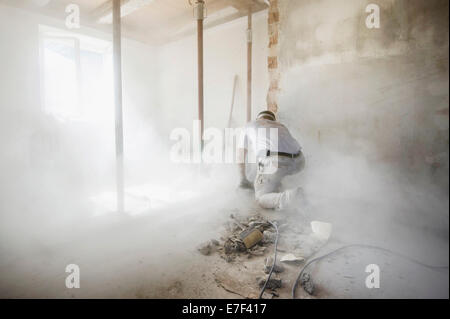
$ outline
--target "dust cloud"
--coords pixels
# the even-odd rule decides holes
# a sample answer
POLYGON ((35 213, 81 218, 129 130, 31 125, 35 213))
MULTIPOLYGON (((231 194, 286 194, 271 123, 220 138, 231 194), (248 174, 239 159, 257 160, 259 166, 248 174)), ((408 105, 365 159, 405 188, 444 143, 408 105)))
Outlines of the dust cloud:
MULTIPOLYGON (((238 189, 238 171, 233 165, 217 165, 177 164, 170 161, 171 142, 168 133, 174 128, 170 120, 161 121, 156 107, 149 112, 152 100, 144 94, 153 95, 159 88, 141 84, 157 80, 146 77, 153 72, 141 62, 150 60, 151 54, 137 44, 124 45, 124 90, 125 174, 126 186, 125 213, 115 212, 115 163, 113 106, 109 100, 100 108, 107 111, 95 119, 64 119, 45 112, 41 104, 37 25, 42 22, 34 16, 5 9, 0 8, 0 30, 11 30, 11 24, 16 32, 0 32, 2 71, 0 77, 0 142, 2 146, 0 162, 0 297, 76 298, 105 297, 167 297, 155 288, 166 287, 174 276, 190 277, 203 271, 195 247, 202 241, 218 237, 218 230, 232 212, 237 210, 243 215, 257 209, 251 194, 238 189), (65 288, 65 266, 76 263, 81 269, 81 289, 74 291, 65 288), (13 46, 20 38, 19 51, 13 46)), ((305 73, 302 82, 288 75, 282 87, 289 93, 280 102, 280 117, 303 147, 307 162, 304 172, 286 179, 284 187, 302 186, 306 195, 304 206, 298 208, 299 215, 334 224, 330 244, 336 246, 355 243, 379 245, 432 265, 449 265, 448 143, 435 143, 447 166, 434 170, 427 166, 410 168, 408 157, 413 139, 435 140, 425 129, 415 130, 399 121, 403 114, 400 106, 389 109, 391 99, 413 105, 414 80, 400 90, 404 96, 385 96, 392 93, 386 89, 371 96, 371 87, 360 84, 367 71, 367 64, 363 63, 349 70, 347 66, 320 67, 322 74, 334 74, 328 81, 318 81, 313 69, 305 73), (372 97, 370 102, 382 100, 383 117, 366 126, 365 117, 374 110, 366 108, 367 114, 356 107, 367 95, 372 97), (383 118, 395 132, 408 132, 410 138, 401 139, 405 147, 386 136, 383 118), (348 87, 363 88, 358 95, 350 94, 348 87), (348 82, 345 76, 350 71, 357 75, 348 82), (358 117, 349 120, 346 116, 355 110, 358 117), (310 79, 314 89, 307 90, 310 79), (385 154, 395 154, 394 160, 385 154), (376 130, 376 139, 370 139, 376 130)), ((389 286, 379 294, 359 288, 370 297, 448 297, 448 269, 444 272, 431 271, 394 256, 364 251, 347 266, 336 256, 334 267, 321 267, 315 278, 328 284, 333 296, 350 297, 338 283, 333 284, 334 270, 353 271, 364 277, 364 265, 378 262, 390 280, 381 281, 389 286)), ((381 63, 381 81, 388 77, 392 61, 381 63)), ((208 297, 210 287, 202 291, 186 291, 186 296, 208 297)), ((411 65, 406 63, 395 70, 401 73, 411 65)), ((186 109, 196 109, 192 103, 186 103, 186 109)), ((439 125, 448 127, 448 119, 439 125)), ((427 79, 417 78, 420 84, 427 79)), ((436 120, 426 118, 429 124, 436 120)))

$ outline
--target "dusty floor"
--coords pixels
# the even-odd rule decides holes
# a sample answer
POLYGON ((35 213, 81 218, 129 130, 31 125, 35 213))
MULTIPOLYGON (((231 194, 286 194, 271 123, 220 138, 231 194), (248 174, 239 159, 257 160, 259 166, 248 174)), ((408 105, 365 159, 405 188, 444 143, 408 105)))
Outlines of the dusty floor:
MULTIPOLYGON (((251 192, 238 190, 230 183, 221 183, 225 188, 210 189, 207 178, 203 189, 191 189, 200 194, 207 194, 207 202, 204 196, 195 197, 134 216, 111 214, 92 216, 89 210, 74 208, 70 215, 72 219, 63 218, 64 223, 55 218, 41 218, 46 223, 21 217, 16 224, 9 225, 1 234, 0 251, 0 297, 13 298, 255 298, 260 290, 256 278, 263 276, 264 259, 274 252, 269 246, 264 256, 247 257, 243 255, 230 264, 216 253, 207 256, 201 255, 196 249, 200 243, 212 239, 218 239, 231 213, 243 215, 261 213, 269 219, 292 218, 291 224, 309 228, 307 221, 313 219, 333 223, 333 232, 327 243, 317 254, 321 255, 345 244, 358 243, 379 245, 432 265, 448 265, 448 226, 436 227, 422 227, 411 212, 411 207, 418 207, 423 199, 415 194, 410 201, 401 201, 397 204, 385 196, 380 201, 376 196, 359 194, 357 185, 351 189, 351 198, 334 198, 336 193, 325 189, 321 197, 309 196, 308 208, 302 211, 278 212, 261 210, 256 206, 251 192), (65 266, 73 263, 80 266, 80 289, 66 289, 65 284, 65 266), (415 204, 414 197, 420 200, 415 204)), ((316 296, 310 296, 301 288, 297 288, 297 298, 448 298, 449 269, 435 271, 386 252, 358 248, 344 251, 313 265, 310 269, 316 288, 316 296), (377 264, 381 269, 380 289, 368 289, 364 283, 368 274, 365 270, 368 264, 377 264)), ((285 271, 279 275, 284 286, 277 290, 278 298, 290 298, 292 285, 301 266, 285 265, 285 271)), ((438 216, 430 210, 428 220, 438 216)), ((283 231, 279 247, 283 248, 283 231)), ((302 238, 291 237, 301 243, 302 238)))
MULTIPOLYGON (((229 214, 231 208, 224 208, 221 215, 209 218, 195 208, 179 216, 165 215, 156 222, 152 216, 133 218, 115 216, 117 220, 101 226, 95 225, 81 236, 76 235, 74 241, 69 238, 76 230, 66 238, 52 242, 30 242, 30 248, 2 260, 0 285, 2 297, 37 298, 232 298, 254 298, 260 293, 256 278, 263 276, 264 258, 273 254, 273 249, 268 249, 263 257, 243 255, 230 264, 216 253, 209 256, 203 256, 195 249, 202 241, 218 237, 218 233, 229 214), (65 289, 65 264, 78 263, 81 271, 81 289, 65 289), (184 227, 175 228, 174 217, 184 227)), ((312 274, 316 287, 316 294, 312 297, 301 288, 297 289, 297 298, 349 298, 448 297, 448 270, 439 272, 422 267, 385 253, 355 249, 332 257, 312 267, 312 274), (381 289, 366 289, 365 284, 365 266, 375 262, 382 268, 381 289)), ((280 274, 284 286, 276 291, 279 298, 290 298, 292 285, 300 268, 294 265, 285 265, 285 271, 280 274)), ((323 252, 343 244, 335 232, 323 252)), ((277 219, 283 213, 258 210, 268 218, 277 219)), ((250 199, 244 211, 254 211, 258 209, 250 199)))

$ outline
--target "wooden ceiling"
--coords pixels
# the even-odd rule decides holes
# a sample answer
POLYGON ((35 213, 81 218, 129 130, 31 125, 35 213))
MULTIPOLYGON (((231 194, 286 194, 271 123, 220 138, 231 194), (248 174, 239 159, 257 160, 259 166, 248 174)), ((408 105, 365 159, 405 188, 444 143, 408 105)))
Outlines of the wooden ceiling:
MULTIPOLYGON (((150 44, 159 44, 174 40, 195 33, 196 25, 193 15, 193 8, 190 3, 196 0, 122 0, 122 6, 128 5, 135 7, 122 18, 122 25, 123 35, 150 44)), ((97 28, 109 32, 112 28, 107 15, 111 15, 111 0, 0 0, 0 3, 18 7, 64 20, 67 15, 65 11, 66 6, 71 3, 79 5, 81 25, 97 28)), ((205 0, 207 9, 207 17, 204 23, 206 29, 247 15, 250 7, 253 13, 266 9, 267 5, 265 0, 205 0)))

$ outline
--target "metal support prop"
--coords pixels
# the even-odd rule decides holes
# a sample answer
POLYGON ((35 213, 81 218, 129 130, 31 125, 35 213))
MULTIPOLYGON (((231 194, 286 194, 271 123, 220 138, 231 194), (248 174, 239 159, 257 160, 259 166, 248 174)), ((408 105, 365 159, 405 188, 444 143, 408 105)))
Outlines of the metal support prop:
POLYGON ((248 13, 248 18, 247 41, 247 122, 251 121, 252 99, 252 9, 250 5, 248 13))
POLYGON ((115 122, 115 136, 116 158, 116 184, 117 206, 117 212, 124 212, 124 174, 123 129, 122 102, 122 78, 121 55, 121 0, 113 0, 113 52, 114 74, 115 122))
POLYGON ((203 140, 204 124, 204 95, 203 62, 203 22, 204 18, 205 6, 204 0, 196 0, 194 7, 194 14, 197 21, 197 33, 198 55, 198 118, 200 122, 200 152, 202 152, 204 144, 203 140))

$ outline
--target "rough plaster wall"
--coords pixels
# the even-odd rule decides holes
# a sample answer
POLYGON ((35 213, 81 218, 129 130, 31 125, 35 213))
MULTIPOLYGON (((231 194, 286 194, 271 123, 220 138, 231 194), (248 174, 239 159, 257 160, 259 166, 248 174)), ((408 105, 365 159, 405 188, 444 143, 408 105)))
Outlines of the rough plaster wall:
POLYGON ((376 1, 356 0, 279 0, 281 18, 280 43, 281 94, 279 98, 280 116, 292 126, 297 128, 302 136, 320 143, 325 143, 345 152, 363 152, 368 158, 398 163, 417 172, 423 170, 434 173, 440 184, 448 188, 448 74, 448 0, 380 0, 376 1), (364 10, 369 3, 379 4, 381 11, 381 29, 366 29, 365 21, 368 14, 364 10))

